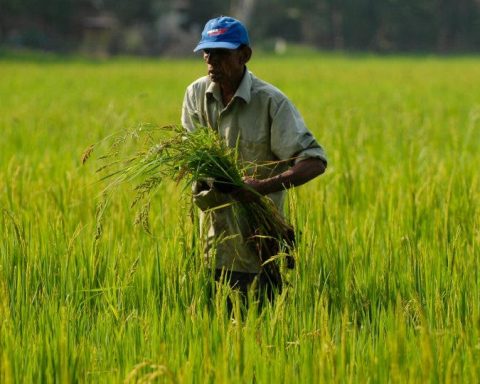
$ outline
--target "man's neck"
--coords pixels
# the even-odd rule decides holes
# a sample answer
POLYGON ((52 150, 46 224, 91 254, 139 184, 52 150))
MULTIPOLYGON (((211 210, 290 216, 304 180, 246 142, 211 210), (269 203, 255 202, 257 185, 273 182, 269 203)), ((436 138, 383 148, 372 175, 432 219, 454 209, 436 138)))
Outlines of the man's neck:
POLYGON ((220 89, 223 103, 226 107, 228 105, 234 96, 244 76, 246 71, 246 67, 245 67, 241 75, 229 82, 219 84, 220 89))

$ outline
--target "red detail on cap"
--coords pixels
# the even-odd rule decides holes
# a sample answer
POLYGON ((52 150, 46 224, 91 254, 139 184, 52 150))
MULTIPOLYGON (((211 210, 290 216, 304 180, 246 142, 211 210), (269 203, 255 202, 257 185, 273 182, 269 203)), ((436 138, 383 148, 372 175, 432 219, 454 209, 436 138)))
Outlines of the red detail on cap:
POLYGON ((227 32, 228 30, 228 28, 216 28, 218 29, 213 29, 207 32, 208 36, 216 36, 221 35, 227 32))

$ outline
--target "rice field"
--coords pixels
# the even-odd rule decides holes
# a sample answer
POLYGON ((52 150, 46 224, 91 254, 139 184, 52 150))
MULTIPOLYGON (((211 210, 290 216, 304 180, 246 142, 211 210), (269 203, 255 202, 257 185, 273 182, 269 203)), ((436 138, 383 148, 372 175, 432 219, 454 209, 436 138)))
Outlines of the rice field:
POLYGON ((129 207, 134 193, 125 186, 107 205, 102 203, 95 162, 82 165, 81 156, 86 147, 117 131, 143 123, 166 124, 178 123, 185 86, 204 73, 202 60, 145 60, 123 59, 101 62, 76 59, 9 57, 0 61, 0 383, 124 383, 149 382, 182 383, 311 383, 327 382, 368 383, 478 382, 480 378, 480 70, 480 58, 340 56, 308 54, 289 57, 254 56, 249 68, 258 76, 280 87, 294 102, 329 156, 329 168, 323 176, 289 193, 288 214, 298 231, 297 268, 286 274, 291 287, 261 311, 251 308, 241 319, 226 312, 224 291, 211 300, 212 280, 202 260, 188 193, 175 183, 165 183, 152 203, 150 223, 152 236, 134 225, 134 211, 129 207))

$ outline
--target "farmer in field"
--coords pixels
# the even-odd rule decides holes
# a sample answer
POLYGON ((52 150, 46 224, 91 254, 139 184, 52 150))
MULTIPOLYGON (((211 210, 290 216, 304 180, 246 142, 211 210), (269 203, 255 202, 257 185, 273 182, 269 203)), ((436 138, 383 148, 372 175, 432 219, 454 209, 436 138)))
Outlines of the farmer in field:
POLYGON ((194 52, 202 51, 208 75, 193 82, 186 90, 182 111, 182 125, 190 132, 202 126, 215 130, 224 139, 228 146, 237 148, 240 160, 252 165, 250 175, 244 179, 245 188, 229 193, 221 190, 212 182, 198 183, 194 191, 194 200, 203 212, 200 220, 207 223, 207 257, 214 265, 216 280, 225 279, 234 288, 245 294, 254 281, 260 292, 272 293, 271 280, 264 274, 262 264, 255 248, 248 245, 251 233, 247 233, 242 218, 235 217, 230 205, 234 201, 252 202, 258 195, 268 195, 279 210, 283 210, 284 194, 286 189, 303 184, 323 173, 327 164, 325 152, 306 127, 304 121, 291 101, 278 89, 254 76, 246 67, 252 54, 247 30, 241 22, 229 17, 218 17, 207 22, 194 52))

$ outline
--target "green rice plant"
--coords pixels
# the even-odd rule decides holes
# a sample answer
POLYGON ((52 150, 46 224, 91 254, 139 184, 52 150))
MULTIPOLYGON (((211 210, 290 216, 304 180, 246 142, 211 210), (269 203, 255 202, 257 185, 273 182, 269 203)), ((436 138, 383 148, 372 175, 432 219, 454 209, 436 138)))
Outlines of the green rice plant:
MULTIPOLYGON (((213 281, 199 254, 203 250, 179 190, 188 187, 184 180, 177 185, 164 177, 150 196, 151 237, 134 226, 131 204, 136 195, 131 188, 138 180, 111 190, 110 199, 97 205, 95 197, 113 178, 98 183, 99 175, 94 172, 98 154, 109 152, 113 137, 94 147, 85 167, 78 155, 88 144, 141 122, 177 121, 186 84, 205 72, 202 60, 130 59, 95 62, 76 59, 54 62, 0 59, 0 308, 0 383, 115 383, 144 381, 190 383, 477 383, 480 377, 480 150, 480 57, 358 56, 318 54, 307 57, 256 55, 249 68, 258 76, 280 87, 297 105, 310 129, 328 151, 330 164, 324 176, 288 193, 288 214, 300 234, 295 249, 296 269, 286 272, 290 286, 260 312, 250 308, 243 322, 232 322, 225 309, 223 292, 210 296, 213 281)), ((130 155, 141 149, 137 138, 131 137, 117 148, 130 155)), ((139 210, 150 201, 143 199, 133 207, 139 210)))

